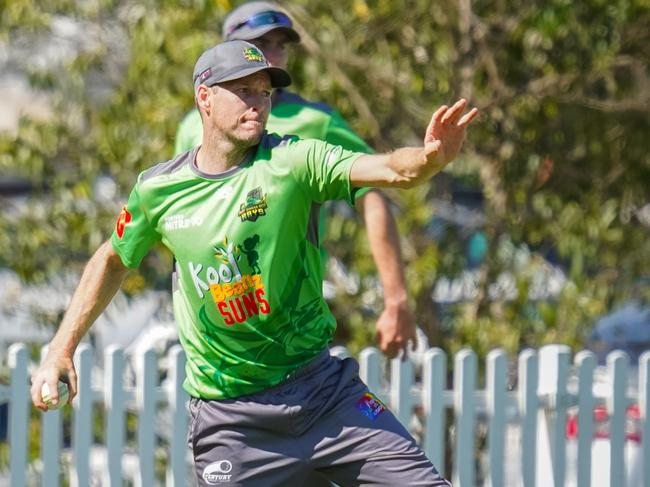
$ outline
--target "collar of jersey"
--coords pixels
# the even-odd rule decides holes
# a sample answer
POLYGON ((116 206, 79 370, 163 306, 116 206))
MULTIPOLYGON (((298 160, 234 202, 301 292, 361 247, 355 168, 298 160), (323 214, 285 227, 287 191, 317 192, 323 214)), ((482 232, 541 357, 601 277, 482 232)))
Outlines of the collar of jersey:
POLYGON ((199 169, 196 163, 196 158, 200 145, 196 146, 192 151, 190 158, 190 169, 198 176, 206 179, 217 180, 230 177, 237 173, 247 166, 254 157, 260 144, 258 144, 254 149, 249 151, 244 161, 240 164, 220 173, 213 174, 205 173, 199 169))

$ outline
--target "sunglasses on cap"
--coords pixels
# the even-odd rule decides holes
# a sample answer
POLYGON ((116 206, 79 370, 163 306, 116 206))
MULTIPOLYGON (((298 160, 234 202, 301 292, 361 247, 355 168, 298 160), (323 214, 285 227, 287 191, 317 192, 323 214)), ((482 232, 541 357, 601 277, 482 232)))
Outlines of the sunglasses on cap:
POLYGON ((288 27, 292 27, 292 21, 287 15, 281 12, 272 11, 258 13, 252 16, 243 22, 242 22, 231 27, 228 32, 229 35, 243 27, 248 27, 253 28, 263 26, 274 25, 288 27))

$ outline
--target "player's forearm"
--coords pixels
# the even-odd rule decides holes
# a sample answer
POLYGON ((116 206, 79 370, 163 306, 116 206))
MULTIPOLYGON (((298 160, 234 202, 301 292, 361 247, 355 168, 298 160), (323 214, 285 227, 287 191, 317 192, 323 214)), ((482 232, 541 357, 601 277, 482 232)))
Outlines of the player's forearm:
POLYGON ((377 268, 384 293, 385 307, 406 305, 408 301, 400 243, 396 223, 392 214, 386 197, 377 190, 373 190, 363 196, 360 202, 372 254, 377 268))
POLYGON ((58 330, 49 347, 49 354, 72 357, 77 346, 92 324, 111 301, 121 284, 128 271, 112 248, 110 242, 105 242, 95 253, 91 258, 85 268, 79 283, 58 330))
POLYGON ((352 165, 350 176, 353 186, 358 187, 368 186, 375 187, 389 187, 410 188, 418 185, 428 180, 447 165, 440 158, 430 153, 428 159, 423 148, 404 147, 387 154, 365 155, 358 158, 352 165))

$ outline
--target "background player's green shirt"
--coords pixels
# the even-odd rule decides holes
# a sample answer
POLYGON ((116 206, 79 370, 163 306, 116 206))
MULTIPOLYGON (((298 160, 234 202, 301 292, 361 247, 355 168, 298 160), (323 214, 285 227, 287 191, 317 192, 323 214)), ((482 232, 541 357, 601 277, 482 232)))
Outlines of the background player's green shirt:
POLYGON ((235 397, 256 392, 275 385, 327 347, 333 335, 335 321, 322 296, 322 276, 316 230, 319 204, 331 199, 353 200, 355 191, 350 187, 349 174, 352 162, 360 155, 320 141, 264 135, 254 154, 241 165, 218 175, 203 175, 195 165, 196 148, 141 174, 118 221, 111 241, 126 267, 136 267, 152 245, 160 241, 172 251, 176 259, 174 310, 181 341, 187 356, 185 389, 193 396, 211 399, 235 397))

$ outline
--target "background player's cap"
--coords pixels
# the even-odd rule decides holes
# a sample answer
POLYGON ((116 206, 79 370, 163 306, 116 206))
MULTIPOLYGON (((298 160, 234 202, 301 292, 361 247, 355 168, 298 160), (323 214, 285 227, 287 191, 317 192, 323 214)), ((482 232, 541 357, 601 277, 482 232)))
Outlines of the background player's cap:
POLYGON ((300 36, 293 27, 293 23, 290 17, 277 5, 271 2, 257 1, 245 3, 234 9, 226 18, 223 25, 223 39, 228 40, 238 39, 243 40, 252 40, 257 38, 272 30, 278 29, 284 31, 291 42, 300 42, 300 36))
POLYGON ((270 75, 272 88, 290 86, 292 81, 288 72, 281 68, 270 66, 268 62, 260 50, 252 44, 241 40, 235 40, 218 44, 202 53, 195 65, 193 75, 194 90, 201 84, 212 86, 218 83, 239 79, 260 71, 266 71, 270 75))

